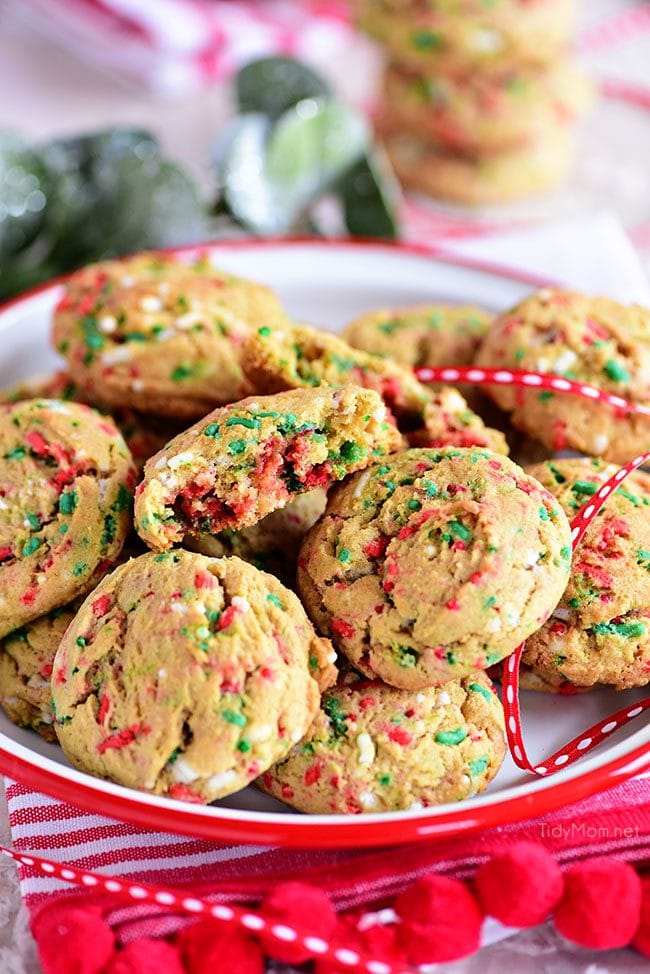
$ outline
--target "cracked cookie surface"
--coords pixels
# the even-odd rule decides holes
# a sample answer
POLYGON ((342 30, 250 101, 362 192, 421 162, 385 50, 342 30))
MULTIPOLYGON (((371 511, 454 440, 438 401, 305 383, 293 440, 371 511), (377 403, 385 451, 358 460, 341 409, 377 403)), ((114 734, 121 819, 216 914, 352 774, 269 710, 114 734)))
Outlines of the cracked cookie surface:
POLYGON ((135 469, 124 440, 109 420, 80 404, 36 399, 0 407, 0 637, 88 591, 101 573, 117 559, 130 526, 135 469))
POLYGON ((143 253, 127 259, 102 262, 73 273, 54 315, 53 341, 58 351, 66 357, 73 379, 107 403, 173 417, 195 418, 208 412, 217 405, 239 399, 251 391, 240 366, 239 349, 250 328, 284 321, 286 316, 277 298, 269 288, 218 270, 207 258, 185 263, 163 254, 143 253))
MULTIPOLYGON (((636 305, 626 306, 608 298, 594 298, 561 289, 543 289, 495 319, 477 355, 475 365, 502 369, 515 368, 555 374, 592 385, 636 403, 650 406, 650 311, 636 305)), ((499 406, 509 412, 513 425, 540 440, 552 451, 571 449, 619 463, 626 463, 635 455, 648 449, 650 441, 650 417, 633 414, 626 415, 605 404, 550 391, 515 390, 492 385, 490 394, 499 406)))
MULTIPOLYGON (((647 685, 650 680, 650 475, 636 471, 611 495, 588 529, 574 557, 569 583, 552 617, 527 640, 522 661, 532 672, 522 674, 522 687, 567 690, 567 684, 583 688, 605 683, 621 689, 647 685)), ((617 470, 616 466, 591 458, 554 460, 528 467, 527 472, 554 494, 569 517, 573 516, 617 470)))
POLYGON ((549 617, 567 585, 571 555, 569 522, 552 494, 505 457, 487 451, 447 448, 440 450, 414 449, 396 454, 331 490, 325 514, 306 536, 299 556, 298 585, 304 606, 321 632, 363 673, 404 689, 417 689, 457 679, 500 661, 549 617))
POLYGON ((227 529, 235 530, 253 525, 268 514, 285 506, 293 497, 347 476, 399 447, 402 437, 386 419, 386 408, 376 393, 350 385, 342 389, 325 387, 250 398, 216 410, 170 442, 163 452, 149 460, 136 494, 136 530, 149 547, 160 551, 182 541, 186 535, 216 534, 227 529))
POLYGON ((319 712, 304 739, 281 761, 260 777, 258 785, 265 791, 301 811, 316 814, 385 812, 429 807, 443 803, 460 801, 485 790, 500 768, 506 753, 503 709, 491 683, 484 673, 446 684, 444 688, 429 688, 415 693, 393 688, 380 682, 365 680, 351 673, 342 682, 324 693, 319 712))
POLYGON ((178 549, 161 555, 147 553, 117 569, 88 597, 62 641, 54 663, 52 687, 57 737, 74 766, 125 785, 187 801, 208 802, 240 790, 280 758, 304 735, 319 707, 320 687, 331 685, 336 675, 331 644, 317 636, 297 598, 275 578, 236 558, 214 559, 178 549))

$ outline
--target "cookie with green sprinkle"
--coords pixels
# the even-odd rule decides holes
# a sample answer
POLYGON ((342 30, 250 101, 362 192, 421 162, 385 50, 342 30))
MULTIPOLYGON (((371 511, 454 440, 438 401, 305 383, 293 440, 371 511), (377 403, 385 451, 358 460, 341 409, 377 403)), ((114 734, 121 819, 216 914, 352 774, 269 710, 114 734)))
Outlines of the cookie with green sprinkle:
POLYGON ((552 493, 505 457, 483 449, 414 449, 401 452, 336 486, 330 493, 325 514, 307 534, 299 558, 298 589, 312 621, 361 672, 402 689, 415 690, 461 678, 501 660, 544 623, 558 603, 569 578, 571 540, 568 520, 552 493))
POLYGON ((348 385, 342 389, 326 387, 296 390, 271 396, 250 398, 216 410, 173 440, 145 465, 144 478, 136 491, 136 529, 147 545, 155 550, 164 550, 186 538, 250 527, 275 510, 282 508, 295 496, 329 484, 366 467, 399 447, 402 437, 387 420, 386 408, 376 392, 348 385))
POLYGON ((38 398, 0 407, 0 637, 89 591, 106 568, 116 561, 131 525, 132 495, 136 473, 130 453, 114 424, 85 405, 38 398))
MULTIPOLYGON (((502 370, 521 369, 554 374, 603 389, 633 403, 650 407, 650 311, 637 305, 626 306, 608 298, 594 298, 564 290, 547 288, 538 292, 495 319, 477 355, 475 364, 502 370)), ((618 463, 626 463, 634 456, 647 450, 650 443, 650 417, 639 414, 623 414, 612 407, 593 400, 552 391, 526 390, 503 386, 490 386, 488 391, 497 404, 509 413, 514 426, 539 440, 553 452, 570 449, 618 463)))
POLYGON ((285 321, 285 313, 273 292, 266 287, 218 270, 208 258, 185 262, 165 254, 143 253, 124 260, 100 262, 73 273, 54 315, 53 339, 56 349, 66 358, 72 378, 84 389, 108 404, 172 417, 195 418, 224 403, 238 399, 251 391, 240 366, 239 349, 250 329, 285 321))
POLYGON ((350 673, 337 686, 324 692, 320 710, 304 739, 281 761, 262 775, 257 784, 268 793, 303 812, 325 814, 354 814, 413 810, 466 799, 485 790, 502 765, 506 752, 503 708, 488 677, 483 673, 415 693, 397 689, 350 673))
POLYGON ((349 323, 341 336, 352 346, 410 367, 424 366, 437 367, 471 365, 479 345, 487 331, 492 317, 488 312, 474 306, 460 305, 430 304, 369 311, 349 323))
POLYGON ((241 789, 283 757, 302 737, 319 709, 320 691, 336 679, 331 644, 317 636, 296 596, 273 577, 236 558, 212 559, 180 549, 159 555, 147 553, 114 570, 84 602, 62 640, 53 665, 52 688, 55 729, 65 754, 77 768, 131 787, 191 802, 209 802, 241 789))
MULTIPOLYGON (((588 529, 575 555, 568 585, 551 618, 527 640, 523 658, 526 669, 521 685, 539 689, 551 689, 566 692, 572 687, 587 688, 606 683, 620 690, 647 685, 650 681, 650 475, 636 471, 611 495, 588 529)), ((573 516, 618 469, 597 458, 557 459, 527 468, 527 472, 541 482, 556 498, 569 517, 573 516)))

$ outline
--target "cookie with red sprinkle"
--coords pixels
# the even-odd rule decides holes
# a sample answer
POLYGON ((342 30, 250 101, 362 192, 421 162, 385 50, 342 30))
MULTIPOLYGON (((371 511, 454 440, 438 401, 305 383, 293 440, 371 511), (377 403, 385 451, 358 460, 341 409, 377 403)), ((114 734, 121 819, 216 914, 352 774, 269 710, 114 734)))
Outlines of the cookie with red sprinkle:
POLYGON ((173 440, 145 465, 144 479, 136 491, 136 529, 147 545, 155 550, 165 550, 188 535, 196 537, 249 527, 273 511, 283 508, 295 496, 329 484, 363 468, 399 447, 401 435, 387 420, 386 408, 377 393, 354 386, 341 388, 300 389, 271 396, 250 398, 216 410, 173 440))
POLYGON ((462 800, 485 790, 502 765, 506 752, 503 708, 488 677, 482 673, 435 688, 413 692, 398 690, 379 681, 364 680, 350 672, 337 686, 324 692, 321 708, 305 738, 281 761, 260 777, 258 784, 263 790, 300 811, 327 814, 338 813, 353 814, 414 809, 462 800))
MULTIPOLYGON (((587 296, 566 290, 545 288, 495 319, 477 355, 475 364, 502 370, 521 369, 554 374, 599 388, 634 404, 650 407, 650 311, 638 305, 624 305, 608 298, 587 296)), ((554 452, 570 449, 618 463, 627 463, 630 458, 647 450, 650 439, 650 416, 625 411, 594 400, 556 392, 489 386, 488 390, 498 405, 509 413, 514 426, 537 439, 554 452)))
POLYGON ((77 768, 128 786, 187 801, 209 802, 239 790, 280 760, 305 733, 319 708, 320 688, 330 685, 336 676, 331 645, 317 636, 296 596, 275 579, 237 558, 213 559, 181 549, 161 554, 147 553, 118 568, 87 598, 65 634, 53 663, 52 692, 56 734, 67 756, 77 768))
POLYGON ((89 591, 97 579, 117 559, 131 524, 132 495, 136 473, 131 456, 123 439, 111 421, 82 404, 41 399, 0 406, 0 637, 89 591))
POLYGON ((250 329, 283 321, 287 317, 271 289, 221 271, 207 258, 183 261, 169 255, 145 252, 123 260, 104 261, 73 273, 54 315, 53 340, 56 349, 66 358, 71 375, 77 383, 110 405, 181 418, 195 418, 208 412, 217 405, 236 400, 250 392, 239 362, 240 345, 250 329))
MULTIPOLYGON (((569 583, 551 618, 527 640, 522 660, 525 668, 520 681, 524 687, 565 693, 604 684, 623 690, 647 685, 650 681, 650 474, 636 472, 614 491, 588 529, 574 557, 569 583)), ((528 467, 527 472, 541 482, 556 498, 569 517, 573 516, 616 471, 616 467, 593 457, 554 460, 528 467)))
POLYGON ((571 554, 569 521, 551 492, 505 457, 483 449, 412 449, 394 455, 336 486, 330 493, 325 514, 307 534, 299 556, 298 585, 302 600, 315 624, 361 672, 403 689, 415 690, 461 678, 501 660, 544 623, 557 604, 568 582, 571 554))

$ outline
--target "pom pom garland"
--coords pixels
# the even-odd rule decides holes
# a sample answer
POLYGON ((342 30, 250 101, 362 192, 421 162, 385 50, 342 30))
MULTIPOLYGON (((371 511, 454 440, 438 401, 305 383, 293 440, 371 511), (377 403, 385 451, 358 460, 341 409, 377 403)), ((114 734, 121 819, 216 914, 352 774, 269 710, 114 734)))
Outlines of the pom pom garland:
POLYGON ((32 931, 38 945, 41 964, 45 974, 100 974, 113 952, 115 941, 114 933, 104 918, 101 910, 95 906, 55 904, 41 911, 32 922, 32 931))
MULTIPOLYGON (((297 929, 304 937, 309 936, 329 940, 337 925, 336 913, 327 894, 319 888, 298 881, 289 881, 278 884, 267 896, 261 908, 262 916, 271 921, 273 925, 279 924, 297 929)), ((302 964, 314 955, 301 942, 286 942, 266 931, 260 936, 266 952, 270 957, 288 964, 302 964)))
POLYGON ((497 854, 479 868, 475 877, 475 887, 478 899, 485 913, 495 918, 505 925, 513 927, 531 927, 544 922, 562 897, 564 883, 561 870, 555 859, 541 845, 523 841, 497 854))
POLYGON ((163 940, 156 940, 149 938, 142 938, 132 942, 122 950, 115 952, 102 974, 186 974, 180 956, 175 946, 163 940))
POLYGON ((570 867, 565 874, 565 890, 554 916, 556 930, 568 939, 584 947, 601 950, 625 947, 631 942, 639 925, 641 904, 641 881, 631 865, 612 859, 601 858, 585 860, 570 867))
POLYGON ((479 948, 483 916, 479 906, 468 887, 461 881, 431 873, 423 877, 396 899, 395 908, 401 921, 398 931, 398 936, 410 962, 417 965, 421 965, 455 960, 473 953, 479 948))

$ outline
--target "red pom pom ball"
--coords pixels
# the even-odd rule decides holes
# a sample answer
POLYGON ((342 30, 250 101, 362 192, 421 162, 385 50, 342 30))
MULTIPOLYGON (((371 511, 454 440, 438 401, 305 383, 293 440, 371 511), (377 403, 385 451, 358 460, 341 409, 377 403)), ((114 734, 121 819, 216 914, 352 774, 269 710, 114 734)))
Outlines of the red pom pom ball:
POLYGON ((215 974, 215 972, 237 972, 237 974, 264 974, 264 956, 259 944, 235 926, 226 926, 210 920, 203 920, 183 930, 177 937, 177 943, 187 969, 192 974, 215 974))
POLYGON ((180 955, 176 947, 166 941, 147 938, 143 938, 132 942, 122 950, 114 953, 105 969, 104 974, 185 974, 180 955))
MULTIPOLYGON (((340 918, 332 940, 334 948, 352 950, 369 959, 394 965, 399 970, 407 965, 406 955, 397 938, 397 928, 396 924, 365 923, 363 919, 364 914, 348 914, 340 918)), ((349 974, 351 966, 342 964, 336 960, 322 957, 315 960, 314 967, 314 974, 349 974)))
POLYGON ((553 857, 539 844, 522 842, 496 854, 479 868, 475 877, 475 888, 478 899, 485 913, 495 918, 505 925, 522 928, 538 925, 546 919, 561 899, 564 883, 561 868, 553 857))
MULTIPOLYGON (((337 927, 337 916, 328 896, 322 889, 296 881, 288 881, 279 884, 270 892, 261 907, 261 914, 274 925, 286 926, 296 930, 303 936, 311 936, 328 941, 337 927)), ((268 956, 287 964, 301 964, 313 957, 313 953, 298 942, 281 940, 266 931, 261 934, 261 939, 268 956)))
POLYGON ((650 957, 650 875, 641 880, 642 892, 640 918, 639 926, 631 945, 638 951, 645 956, 650 957))
POLYGON ((398 929, 398 934, 410 962, 417 965, 452 961, 472 954, 479 948, 483 916, 480 907, 467 886, 460 881, 435 874, 431 874, 423 877, 395 901, 395 908, 402 921, 398 929))
POLYGON ((594 949, 611 949, 623 947, 630 943, 639 925, 641 902, 641 881, 631 866, 622 862, 605 858, 586 860, 571 867, 565 872, 565 892, 555 912, 555 926, 564 937, 584 947, 594 949))
POLYGON ((98 907, 89 907, 64 904, 55 904, 41 910, 32 923, 32 931, 37 942, 41 963, 45 974, 99 974, 109 959, 114 949, 114 934, 98 907))

